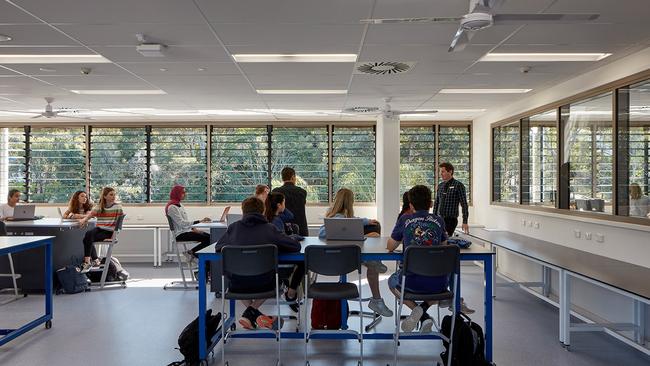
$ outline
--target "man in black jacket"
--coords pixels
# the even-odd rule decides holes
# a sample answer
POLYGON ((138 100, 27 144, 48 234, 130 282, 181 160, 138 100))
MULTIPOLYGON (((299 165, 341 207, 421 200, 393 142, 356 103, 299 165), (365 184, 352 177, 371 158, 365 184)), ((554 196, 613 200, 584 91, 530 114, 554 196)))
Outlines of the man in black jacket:
POLYGON ((282 179, 284 184, 280 187, 274 188, 272 192, 278 192, 284 194, 285 198, 285 206, 294 214, 294 218, 293 222, 299 226, 299 234, 302 236, 309 236, 305 209, 307 192, 302 188, 296 186, 296 173, 294 169, 290 167, 284 167, 281 172, 282 179))
MULTIPOLYGON (((257 197, 249 197, 242 202, 242 219, 229 225, 227 231, 218 241, 215 249, 218 253, 226 245, 252 245, 273 244, 277 246, 279 253, 300 252, 301 246, 299 242, 280 232, 271 224, 267 220, 263 214, 264 204, 257 197)), ((262 328, 275 329, 281 328, 281 320, 264 314, 259 311, 259 307, 264 303, 265 299, 245 300, 241 302, 247 307, 239 320, 239 324, 246 329, 262 328)), ((229 287, 233 292, 247 293, 262 292, 275 288, 275 276, 271 274, 264 274, 259 276, 232 277, 229 287)))

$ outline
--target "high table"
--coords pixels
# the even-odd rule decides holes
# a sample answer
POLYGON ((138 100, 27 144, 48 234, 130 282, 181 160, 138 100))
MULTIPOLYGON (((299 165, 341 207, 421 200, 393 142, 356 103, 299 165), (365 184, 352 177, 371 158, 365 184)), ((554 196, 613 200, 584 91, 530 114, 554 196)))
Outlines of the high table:
MULTIPOLYGON (((484 284, 485 330, 486 357, 489 362, 493 362, 493 310, 492 265, 494 253, 490 249, 475 245, 467 249, 461 249, 460 261, 482 261, 485 279, 484 284)), ((278 258, 280 262, 287 261, 304 261, 304 250, 306 246, 316 245, 356 244, 362 246, 362 252, 361 256, 363 261, 376 260, 401 261, 402 257, 402 252, 387 252, 386 247, 388 237, 368 238, 364 242, 354 241, 349 242, 341 241, 322 240, 317 237, 307 237, 301 243, 302 247, 300 253, 279 254, 278 258)), ((207 295, 206 286, 206 265, 208 261, 220 260, 221 254, 215 252, 215 246, 211 245, 198 252, 199 270, 199 304, 198 308, 199 328, 199 340, 205 339, 205 319, 207 295)), ((213 349, 220 340, 221 334, 219 330, 208 347, 205 342, 199 341, 199 359, 202 360, 202 365, 207 365, 207 355, 209 350, 213 349)), ((394 333, 364 333, 363 339, 393 339, 394 333)), ((305 335, 301 332, 281 332, 281 338, 295 338, 302 339, 305 335)), ((232 335, 236 337, 268 337, 268 335, 251 333, 232 335)), ((235 318, 231 315, 226 323, 220 326, 230 327, 235 318)), ((230 302, 230 315, 235 313, 235 301, 230 302)), ((458 280, 457 303, 459 302, 461 290, 458 280)), ((419 338, 432 338, 432 336, 423 336, 419 338)), ((213 271, 213 282, 216 275, 213 271)), ((395 316, 400 316, 398 311, 395 316)))
MULTIPOLYGON (((44 218, 39 220, 27 221, 5 221, 6 228, 9 235, 29 237, 40 236, 54 236, 53 249, 52 268, 57 269, 71 264, 75 260, 80 262, 83 258, 83 245, 82 241, 86 231, 93 228, 96 220, 89 221, 87 226, 82 229, 77 221, 70 221, 57 218, 44 218)), ((15 271, 22 275, 21 287, 24 292, 34 292, 39 293, 44 290, 41 279, 43 275, 43 266, 44 254, 40 251, 32 250, 23 252, 13 256, 15 271)), ((0 273, 8 273, 9 269, 7 262, 3 257, 0 261, 0 273)), ((8 287, 6 280, 1 280, 0 287, 8 287)))
POLYGON ((12 237, 2 236, 0 239, 0 255, 4 255, 11 254, 41 247, 44 247, 44 252, 45 259, 43 264, 45 269, 44 283, 45 293, 45 314, 21 327, 17 329, 0 329, 0 346, 16 338, 41 324, 45 323, 47 329, 51 328, 51 323, 53 311, 52 290, 53 285, 52 254, 53 236, 12 237))
POLYGON ((224 222, 200 222, 191 226, 194 228, 201 229, 210 231, 211 243, 215 243, 227 230, 227 224, 224 222))

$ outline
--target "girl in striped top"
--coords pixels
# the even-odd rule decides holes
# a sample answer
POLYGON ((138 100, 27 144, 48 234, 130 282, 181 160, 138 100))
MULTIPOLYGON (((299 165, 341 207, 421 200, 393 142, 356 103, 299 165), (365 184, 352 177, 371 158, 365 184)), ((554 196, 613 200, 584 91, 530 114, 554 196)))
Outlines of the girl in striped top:
POLYGON ((122 206, 116 202, 116 194, 115 189, 108 187, 103 187, 100 197, 99 204, 90 211, 84 218, 80 220, 80 225, 84 227, 93 216, 97 219, 95 228, 86 232, 83 240, 84 248, 84 260, 81 270, 82 273, 88 272, 93 265, 99 265, 100 262, 95 249, 93 242, 97 242, 112 238, 119 216, 123 215, 122 206))

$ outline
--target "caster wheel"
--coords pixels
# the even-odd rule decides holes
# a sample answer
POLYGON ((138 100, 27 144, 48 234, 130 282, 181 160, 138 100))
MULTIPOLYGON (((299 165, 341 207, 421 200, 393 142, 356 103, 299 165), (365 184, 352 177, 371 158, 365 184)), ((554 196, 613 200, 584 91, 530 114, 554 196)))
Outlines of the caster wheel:
POLYGON ((23 297, 25 298, 29 295, 26 293, 22 295, 24 296, 23 297))
POLYGON ((235 331, 236 329, 236 325, 234 324, 233 323, 230 327, 231 331, 235 331))
POLYGON ((50 320, 46 321, 45 326, 46 329, 50 329, 52 326, 52 322, 53 321, 50 320))

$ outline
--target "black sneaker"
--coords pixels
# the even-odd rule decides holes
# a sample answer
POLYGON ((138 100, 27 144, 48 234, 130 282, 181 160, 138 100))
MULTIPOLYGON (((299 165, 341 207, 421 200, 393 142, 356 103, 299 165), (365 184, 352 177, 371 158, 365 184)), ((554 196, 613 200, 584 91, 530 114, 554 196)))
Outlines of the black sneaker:
POLYGON ((284 295, 285 301, 289 302, 289 304, 288 304, 290 308, 293 312, 298 313, 299 311, 299 305, 297 301, 297 294, 296 297, 292 298, 289 297, 287 292, 285 292, 284 295))
POLYGON ((257 310, 249 306, 242 314, 243 315, 239 318, 238 322, 242 328, 249 330, 257 329, 256 328, 256 326, 257 310))

